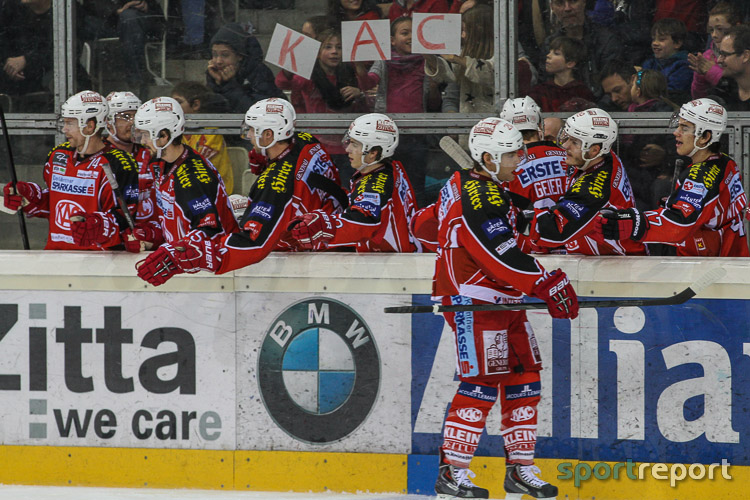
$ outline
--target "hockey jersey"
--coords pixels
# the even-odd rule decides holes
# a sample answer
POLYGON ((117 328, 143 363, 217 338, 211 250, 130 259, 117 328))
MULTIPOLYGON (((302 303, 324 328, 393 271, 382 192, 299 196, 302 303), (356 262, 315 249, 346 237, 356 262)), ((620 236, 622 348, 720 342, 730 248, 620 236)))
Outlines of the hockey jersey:
POLYGON ((565 193, 549 208, 535 209, 535 214, 530 226, 530 237, 534 244, 543 247, 559 247, 564 244, 567 253, 590 255, 643 255, 647 253, 645 245, 628 240, 605 240, 599 233, 590 233, 595 223, 595 217, 602 208, 622 209, 635 207, 635 201, 630 183, 620 159, 612 152, 604 156, 602 162, 585 170, 569 167, 565 193))
POLYGON ((403 165, 397 161, 386 161, 382 166, 363 175, 358 172, 352 176, 348 207, 342 214, 331 216, 337 228, 335 235, 326 245, 330 248, 354 246, 358 252, 413 252, 417 250, 418 244, 410 234, 409 223, 416 210, 415 195, 403 165))
POLYGON ((282 154, 272 160, 250 189, 249 204, 240 222, 240 231, 223 237, 213 256, 220 261, 216 273, 221 274, 259 262, 274 250, 295 250, 297 246, 287 227, 293 218, 317 209, 332 213, 340 213, 345 202, 345 192, 341 189, 338 171, 324 148, 312 135, 302 132, 297 132, 292 143, 282 154))
POLYGON ((99 152, 80 158, 75 149, 66 142, 59 145, 50 152, 44 167, 43 177, 48 188, 43 190, 41 202, 28 205, 24 210, 29 216, 47 218, 49 222, 48 238, 45 249, 52 250, 100 250, 121 244, 119 231, 113 231, 109 240, 101 245, 83 247, 75 244, 71 231, 70 216, 74 213, 111 212, 121 229, 127 227, 126 219, 121 212, 110 184, 104 172, 103 165, 111 168, 130 213, 135 213, 138 197, 138 172, 136 163, 131 155, 113 147, 108 143, 99 152))
POLYGON ((664 208, 653 211, 644 212, 650 226, 644 237, 645 242, 677 244, 677 255, 686 256, 699 256, 746 257, 750 255, 744 229, 742 214, 747 205, 747 200, 742 183, 742 178, 737 165, 730 157, 724 154, 717 154, 700 163, 692 164, 681 172, 675 190, 669 197, 664 208))

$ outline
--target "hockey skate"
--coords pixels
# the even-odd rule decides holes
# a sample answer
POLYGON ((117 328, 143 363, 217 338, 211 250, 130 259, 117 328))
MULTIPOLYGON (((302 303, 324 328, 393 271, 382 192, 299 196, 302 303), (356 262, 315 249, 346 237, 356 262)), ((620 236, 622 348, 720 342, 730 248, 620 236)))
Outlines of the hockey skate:
POLYGON ((540 479, 535 475, 541 472, 539 468, 534 465, 508 464, 506 467, 506 475, 504 483, 504 488, 507 494, 504 500, 521 500, 523 495, 528 495, 535 498, 554 500, 558 492, 558 488, 540 479))
POLYGON ((458 498, 470 498, 487 499, 489 495, 488 490, 474 485, 469 478, 475 477, 474 473, 468 469, 459 468, 449 464, 441 463, 439 470, 439 474, 434 488, 438 498, 446 500, 458 498))

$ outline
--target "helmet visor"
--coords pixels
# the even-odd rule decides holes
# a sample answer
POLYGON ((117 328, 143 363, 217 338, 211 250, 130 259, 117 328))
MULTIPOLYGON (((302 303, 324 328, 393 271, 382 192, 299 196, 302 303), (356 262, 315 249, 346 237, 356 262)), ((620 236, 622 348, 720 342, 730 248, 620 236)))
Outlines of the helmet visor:
POLYGON ((254 131, 253 127, 252 127, 246 123, 243 122, 242 126, 241 124, 240 135, 241 139, 251 141, 252 139, 250 135, 250 131, 254 131))
POLYGON ((132 130, 131 140, 134 143, 142 145, 146 145, 150 140, 150 132, 146 130, 139 129, 134 125, 131 130, 132 130))

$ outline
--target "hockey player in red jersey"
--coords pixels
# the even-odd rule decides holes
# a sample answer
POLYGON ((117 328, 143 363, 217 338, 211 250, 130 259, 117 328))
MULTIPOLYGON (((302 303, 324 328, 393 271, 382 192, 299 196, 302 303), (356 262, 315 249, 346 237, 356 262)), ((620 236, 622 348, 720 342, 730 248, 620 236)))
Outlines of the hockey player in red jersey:
MULTIPOLYGON (((437 202, 417 213, 417 237, 429 241, 434 239, 432 232, 437 227, 438 250, 433 285, 433 299, 448 305, 519 303, 524 294, 544 300, 553 318, 574 319, 578 313, 577 296, 565 273, 560 270, 547 272, 537 259, 519 250, 509 218, 510 198, 500 183, 511 180, 524 151, 522 136, 509 122, 498 118, 487 118, 474 125, 469 137, 469 147, 475 164, 473 169, 455 172, 442 189, 437 202)), ((539 498, 554 497, 558 489, 537 477, 538 469, 533 465, 536 439, 537 407, 541 394, 540 377, 542 362, 536 339, 524 311, 484 311, 480 312, 447 312, 443 315, 455 333, 460 384, 446 418, 435 492, 449 498, 488 498, 488 491, 473 484, 469 478, 475 476, 468 468, 485 426, 487 415, 497 401, 502 407, 501 433, 505 438, 506 472, 505 491, 512 494, 523 493, 539 498)))
POLYGON ((223 236, 220 241, 206 240, 197 242, 184 239, 172 245, 173 251, 157 251, 150 255, 139 268, 139 276, 155 285, 160 285, 176 274, 204 270, 220 274, 250 265, 263 259, 273 250, 292 250, 297 245, 286 228, 294 217, 318 209, 331 213, 340 211, 346 195, 340 187, 338 172, 322 145, 309 134, 295 131, 295 112, 291 105, 283 99, 272 98, 258 101, 247 110, 241 134, 252 142, 257 156, 262 157, 265 164, 257 167, 261 173, 249 193, 249 204, 240 222, 239 232, 223 236))
POLYGON ((292 236, 306 249, 353 247, 359 252, 414 252, 418 248, 409 231, 409 223, 416 209, 414 192, 403 165, 398 161, 391 158, 399 144, 399 131, 394 121, 384 114, 373 113, 358 117, 351 124, 344 140, 351 165, 357 172, 352 176, 347 207, 341 215, 330 215, 319 209, 293 219, 290 226, 292 236))
POLYGON ((750 256, 743 223, 743 213, 748 205, 739 168, 733 159, 720 151, 720 137, 727 125, 727 114, 723 107, 711 99, 702 98, 684 104, 673 122, 678 154, 691 157, 691 164, 681 172, 676 184, 664 207, 653 211, 640 212, 635 208, 614 211, 608 210, 602 211, 598 221, 597 231, 608 238, 629 240, 639 242, 675 244, 679 256, 702 256, 745 257, 750 256))
POLYGON ((573 115, 566 120, 558 143, 566 152, 566 162, 569 168, 566 191, 555 204, 547 208, 535 208, 533 217, 527 226, 525 220, 519 220, 517 224, 520 233, 529 235, 535 245, 554 248, 564 245, 567 253, 590 255, 623 255, 627 254, 644 255, 648 252, 643 244, 628 240, 624 242, 603 238, 600 233, 592 233, 598 211, 604 208, 631 208, 635 206, 635 201, 625 169, 619 158, 611 149, 617 137, 618 130, 616 122, 603 109, 591 108, 573 115))
POLYGON ((15 194, 10 183, 4 187, 4 205, 14 211, 22 206, 27 216, 49 219, 48 241, 44 249, 61 250, 101 250, 122 244, 120 231, 127 227, 126 217, 131 217, 136 208, 138 193, 138 173, 136 163, 130 154, 114 148, 101 137, 108 111, 107 103, 101 95, 92 91, 83 91, 72 96, 61 106, 60 130, 68 140, 52 150, 44 167, 43 174, 47 189, 31 182, 17 182, 15 194), (105 173, 105 169, 111 169, 129 212, 127 216, 121 211, 110 183, 105 173))
MULTIPOLYGON (((521 131, 527 150, 526 158, 514 173, 514 178, 506 186, 514 207, 521 211, 525 210, 542 209, 553 206, 565 193, 567 178, 566 152, 553 142, 544 140, 544 124, 539 107, 532 98, 526 97, 506 100, 501 113, 500 117, 512 123, 517 130, 521 131)), ((524 252, 546 253, 557 250, 547 247, 537 247, 532 245, 527 235, 519 234, 516 241, 524 252)), ((564 247, 559 250, 564 254, 564 247)))

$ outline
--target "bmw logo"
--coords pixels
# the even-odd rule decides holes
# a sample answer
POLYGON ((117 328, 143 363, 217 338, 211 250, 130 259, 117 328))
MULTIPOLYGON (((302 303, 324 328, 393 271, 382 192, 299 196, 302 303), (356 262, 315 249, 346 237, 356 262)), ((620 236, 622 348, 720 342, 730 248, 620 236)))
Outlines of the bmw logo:
POLYGON ((309 298, 291 305, 275 318, 265 335, 258 361, 258 381, 262 400, 270 415, 279 427, 294 438, 308 443, 323 444, 337 441, 352 433, 365 421, 376 401, 380 380, 380 362, 377 347, 369 327, 355 311, 341 302, 327 298, 309 298))

